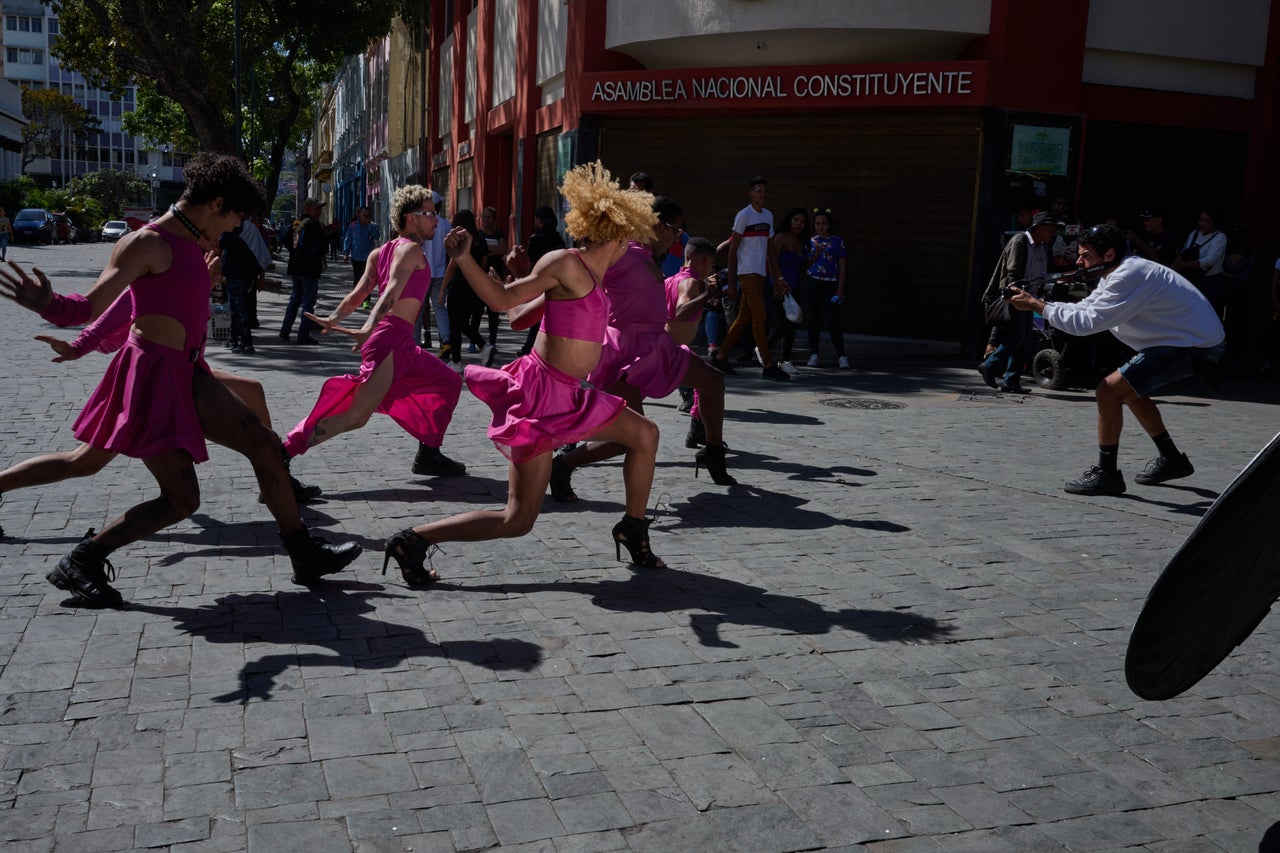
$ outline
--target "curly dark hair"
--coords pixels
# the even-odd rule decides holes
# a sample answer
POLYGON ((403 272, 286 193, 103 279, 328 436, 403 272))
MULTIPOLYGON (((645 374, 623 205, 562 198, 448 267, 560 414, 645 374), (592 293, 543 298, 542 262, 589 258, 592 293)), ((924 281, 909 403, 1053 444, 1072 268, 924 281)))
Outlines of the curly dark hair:
POLYGON ((250 175, 244 163, 235 156, 204 152, 195 156, 184 168, 184 174, 187 184, 181 199, 190 204, 201 204, 222 197, 227 210, 249 216, 260 215, 266 211, 265 191, 260 183, 250 175))

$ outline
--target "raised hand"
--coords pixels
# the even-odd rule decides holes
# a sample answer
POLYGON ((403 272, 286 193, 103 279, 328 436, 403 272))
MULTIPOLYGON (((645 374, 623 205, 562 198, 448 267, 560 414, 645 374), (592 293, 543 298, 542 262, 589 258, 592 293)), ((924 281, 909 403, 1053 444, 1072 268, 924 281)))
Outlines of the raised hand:
POLYGON ((71 343, 60 339, 45 335, 37 335, 33 339, 49 344, 57 356, 51 360, 55 363, 59 363, 74 360, 78 357, 72 347, 71 343))
POLYGON ((521 245, 516 245, 507 254, 504 260, 507 271, 515 278, 523 278, 529 275, 532 267, 525 249, 521 245))
POLYGON ((460 226, 452 228, 444 239, 444 247, 448 255, 453 258, 457 258, 469 253, 473 238, 469 231, 460 226))
POLYGON ((10 299, 22 307, 38 312, 45 308, 53 300, 53 289, 47 276, 39 269, 33 267, 34 279, 14 261, 7 261, 8 269, 0 264, 0 296, 10 299))

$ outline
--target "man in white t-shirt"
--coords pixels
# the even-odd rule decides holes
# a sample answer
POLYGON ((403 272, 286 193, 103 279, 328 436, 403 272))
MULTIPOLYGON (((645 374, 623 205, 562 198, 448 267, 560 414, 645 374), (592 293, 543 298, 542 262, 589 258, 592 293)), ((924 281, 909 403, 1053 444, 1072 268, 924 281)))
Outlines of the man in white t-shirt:
MULTIPOLYGON (((439 357, 444 357, 449 347, 450 328, 448 314, 444 307, 436 301, 439 297, 448 261, 443 242, 451 227, 449 220, 437 213, 437 226, 433 237, 423 243, 423 248, 430 270, 431 282, 427 297, 424 301, 415 325, 415 338, 425 350, 431 347, 430 333, 428 327, 430 315, 433 308, 440 339, 439 357)), ((431 194, 437 211, 441 211, 442 197, 433 190, 431 194)))
POLYGON ((773 214, 763 206, 767 200, 767 184, 764 178, 757 176, 750 179, 748 197, 751 203, 736 214, 728 250, 728 268, 727 299, 739 299, 738 312, 717 353, 708 362, 725 374, 735 372, 726 358, 743 333, 750 327, 763 367, 763 377, 785 382, 791 378, 772 359, 767 338, 765 299, 774 297, 766 291, 770 281, 784 283, 777 262, 773 239, 773 214))
POLYGON ((1138 353, 1097 385, 1099 461, 1079 478, 1065 483, 1067 493, 1093 495, 1120 495, 1127 489, 1116 461, 1125 405, 1155 443, 1159 454, 1135 479, 1139 484, 1152 485, 1189 476, 1195 471, 1186 454, 1179 452, 1164 426, 1159 410, 1149 395, 1165 385, 1198 372, 1212 373, 1225 352, 1223 327, 1209 302, 1189 281, 1171 269, 1136 256, 1125 257, 1125 235, 1116 227, 1098 224, 1079 236, 1077 266, 1086 269, 1114 264, 1089 296, 1078 303, 1047 303, 1016 288, 1010 304, 1020 311, 1038 311, 1051 326, 1073 335, 1082 336, 1106 329, 1138 353))

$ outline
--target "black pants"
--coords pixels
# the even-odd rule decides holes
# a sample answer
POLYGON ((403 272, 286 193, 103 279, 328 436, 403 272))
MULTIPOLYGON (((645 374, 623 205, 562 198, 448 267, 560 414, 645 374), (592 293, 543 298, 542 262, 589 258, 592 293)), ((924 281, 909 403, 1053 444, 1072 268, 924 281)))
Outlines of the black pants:
POLYGON ((469 287, 455 283, 449 287, 447 299, 447 308, 450 324, 449 355, 455 363, 461 362, 461 340, 464 333, 470 342, 478 347, 485 346, 485 340, 479 330, 479 323, 485 308, 484 304, 469 287))
POLYGON ((837 291, 837 282, 820 281, 806 276, 804 284, 805 303, 803 307, 804 319, 807 326, 810 351, 814 354, 819 352, 821 327, 825 326, 838 357, 846 356, 840 316, 840 304, 831 301, 837 291))

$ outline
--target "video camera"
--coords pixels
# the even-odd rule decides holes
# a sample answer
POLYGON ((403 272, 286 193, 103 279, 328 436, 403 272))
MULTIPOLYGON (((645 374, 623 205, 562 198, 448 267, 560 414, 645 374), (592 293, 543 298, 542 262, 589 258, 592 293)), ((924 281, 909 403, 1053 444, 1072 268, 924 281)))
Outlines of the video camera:
MULTIPOLYGON (((1113 261, 1086 268, 1082 267, 1070 272, 1053 274, 1032 280, 1017 281, 1013 286, 1035 298, 1047 302, 1057 302, 1078 301, 1088 295, 1105 273, 1118 265, 1119 261, 1113 261)), ((1008 300, 1014 296, 1014 290, 1010 287, 1002 287, 1001 292, 1002 299, 1008 300)))

